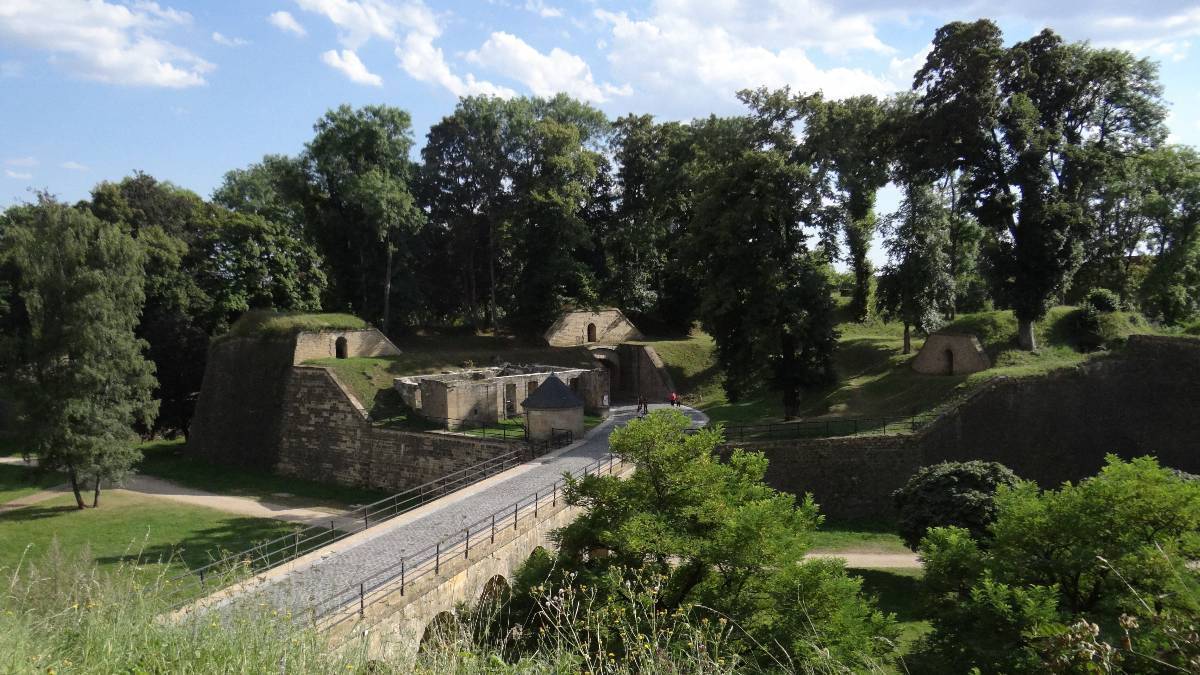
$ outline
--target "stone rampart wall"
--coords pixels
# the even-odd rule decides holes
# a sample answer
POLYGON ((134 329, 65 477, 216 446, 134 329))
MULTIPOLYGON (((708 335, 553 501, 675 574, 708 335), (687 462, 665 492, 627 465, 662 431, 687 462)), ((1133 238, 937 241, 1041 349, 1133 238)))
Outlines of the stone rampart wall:
POLYGON ((366 421, 361 406, 328 369, 299 366, 291 369, 282 401, 283 411, 277 473, 313 480, 399 491, 428 482, 522 447, 518 444, 458 435, 410 432, 374 427, 366 421))
POLYGON ((674 389, 674 384, 664 364, 653 347, 645 345, 622 344, 617 348, 620 359, 620 375, 621 391, 618 395, 625 400, 635 400, 639 395, 644 396, 651 403, 665 403, 674 389))

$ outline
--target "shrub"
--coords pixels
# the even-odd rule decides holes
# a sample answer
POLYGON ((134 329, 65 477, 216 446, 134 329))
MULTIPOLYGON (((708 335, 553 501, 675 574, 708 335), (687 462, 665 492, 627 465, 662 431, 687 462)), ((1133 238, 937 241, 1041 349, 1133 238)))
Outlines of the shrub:
POLYGON ((909 548, 916 550, 927 530, 932 527, 947 526, 962 527, 979 540, 987 537, 987 529, 995 517, 994 496, 1001 485, 1011 486, 1017 483, 1017 476, 1004 465, 995 462, 971 461, 967 462, 946 462, 921 468, 909 480, 905 486, 892 494, 899 517, 899 531, 909 548))
POLYGON ((1117 294, 1110 290, 1105 288, 1094 288, 1087 293, 1084 305, 1102 313, 1119 311, 1122 307, 1121 301, 1117 294))
POLYGON ((1046 672, 1063 644, 1079 643, 1081 620, 1097 628, 1093 638, 1118 647, 1112 656, 1128 672, 1164 672, 1154 660, 1182 673, 1190 670, 1196 649, 1195 623, 1200 614, 1195 589, 1200 577, 1187 563, 1200 557, 1200 484, 1182 479, 1149 457, 1124 462, 1111 455, 1098 476, 1043 492, 1034 483, 1020 482, 1014 487, 1001 487, 995 498, 996 514, 986 548, 964 528, 932 528, 921 542, 920 553, 925 564, 923 588, 933 629, 922 650, 961 673, 975 666, 986 672, 1046 672))

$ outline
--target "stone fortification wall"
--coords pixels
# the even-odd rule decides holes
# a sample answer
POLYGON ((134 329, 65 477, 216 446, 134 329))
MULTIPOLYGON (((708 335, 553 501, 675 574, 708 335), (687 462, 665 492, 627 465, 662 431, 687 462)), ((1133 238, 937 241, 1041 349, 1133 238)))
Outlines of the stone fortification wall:
MULTIPOLYGON (((835 519, 865 519, 892 518, 891 493, 902 486, 913 473, 923 465, 920 449, 909 436, 879 436, 754 442, 740 443, 737 447, 764 452, 769 462, 764 481, 773 488, 799 495, 811 492, 822 514, 835 519)), ((721 453, 727 457, 733 446, 726 446, 721 453)))
POLYGON ((293 363, 297 365, 310 360, 337 357, 336 345, 339 338, 346 339, 346 357, 359 357, 394 356, 400 354, 400 350, 377 329, 369 328, 358 330, 335 330, 299 333, 295 338, 295 343, 293 363))
POLYGON ((284 411, 280 403, 283 398, 287 377, 293 363, 294 341, 287 339, 232 338, 214 342, 210 347, 201 391, 191 423, 187 451, 219 464, 269 470, 274 467, 278 457, 278 440, 284 411))
POLYGON ((550 346, 560 347, 573 346, 595 343, 617 344, 629 340, 638 340, 643 338, 637 329, 620 310, 612 308, 593 311, 589 310, 576 310, 565 312, 558 319, 544 334, 544 338, 550 346))
POLYGON ((639 395, 644 396, 649 402, 656 403, 666 402, 671 392, 676 390, 673 381, 663 362, 652 346, 623 344, 617 348, 620 359, 619 379, 622 390, 614 395, 626 400, 636 400, 639 395))
POLYGON ((1093 475, 1101 466, 1107 452, 1126 458, 1150 454, 1157 456, 1162 464, 1193 473, 1200 470, 1200 340, 1135 335, 1120 353, 1087 362, 1081 367, 1037 378, 994 380, 921 433, 920 442, 926 464, 949 460, 983 459, 1002 462, 1021 476, 1049 486, 1093 475))
POLYGON ((374 427, 366 421, 361 405, 328 369, 299 366, 290 370, 283 398, 283 413, 277 473, 318 481, 333 481, 341 484, 400 490, 430 481, 516 449, 521 446, 499 441, 444 434, 408 432, 374 427))
POLYGON ((1036 378, 994 380, 914 436, 862 437, 743 443, 747 449, 765 451, 770 462, 766 479, 774 488, 798 494, 812 493, 824 513, 835 518, 886 518, 892 516, 891 492, 905 482, 918 467, 944 461, 987 460, 1001 462, 1021 476, 1048 487, 1094 475, 1110 452, 1125 458, 1154 454, 1162 464, 1195 474, 1200 471, 1200 340, 1135 335, 1123 351, 1073 369, 1036 378))

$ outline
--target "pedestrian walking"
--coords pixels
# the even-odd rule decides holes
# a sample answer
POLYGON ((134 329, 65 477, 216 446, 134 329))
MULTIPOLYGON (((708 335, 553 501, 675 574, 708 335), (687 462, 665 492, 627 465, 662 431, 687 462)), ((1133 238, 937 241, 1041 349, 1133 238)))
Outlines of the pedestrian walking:
POLYGON ((677 407, 679 404, 679 398, 676 392, 672 391, 669 400, 672 407, 677 407))

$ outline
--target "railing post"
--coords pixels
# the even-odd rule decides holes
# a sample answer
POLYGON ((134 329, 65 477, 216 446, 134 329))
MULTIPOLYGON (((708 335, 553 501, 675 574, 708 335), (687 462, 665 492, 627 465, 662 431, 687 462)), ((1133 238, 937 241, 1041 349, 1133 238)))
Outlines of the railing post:
POLYGON ((364 509, 364 530, 369 528, 369 516, 368 512, 364 509))
POLYGON ((440 542, 437 541, 435 551, 435 575, 440 574, 440 542))
POLYGON ((470 532, 469 527, 465 529, 465 532, 464 559, 467 559, 469 554, 470 532))
POLYGON ((557 480, 552 485, 552 507, 557 507, 557 480))
POLYGON ((363 618, 365 615, 365 583, 360 583, 360 618, 363 618))
POLYGON ((538 517, 538 493, 539 492, 535 491, 534 497, 535 519, 535 521, 538 517))
POLYGON ((201 586, 203 587, 205 583, 205 573, 203 569, 201 569, 199 573, 201 586))
POLYGON ((518 514, 519 502, 514 504, 514 520, 513 522, 514 532, 517 528, 518 514))
POLYGON ((405 592, 405 581, 406 563, 404 558, 401 558, 401 573, 400 571, 401 585, 400 593, 403 598, 405 592))
POLYGON ((490 543, 494 544, 495 538, 495 513, 493 512, 491 516, 491 534, 490 543))

